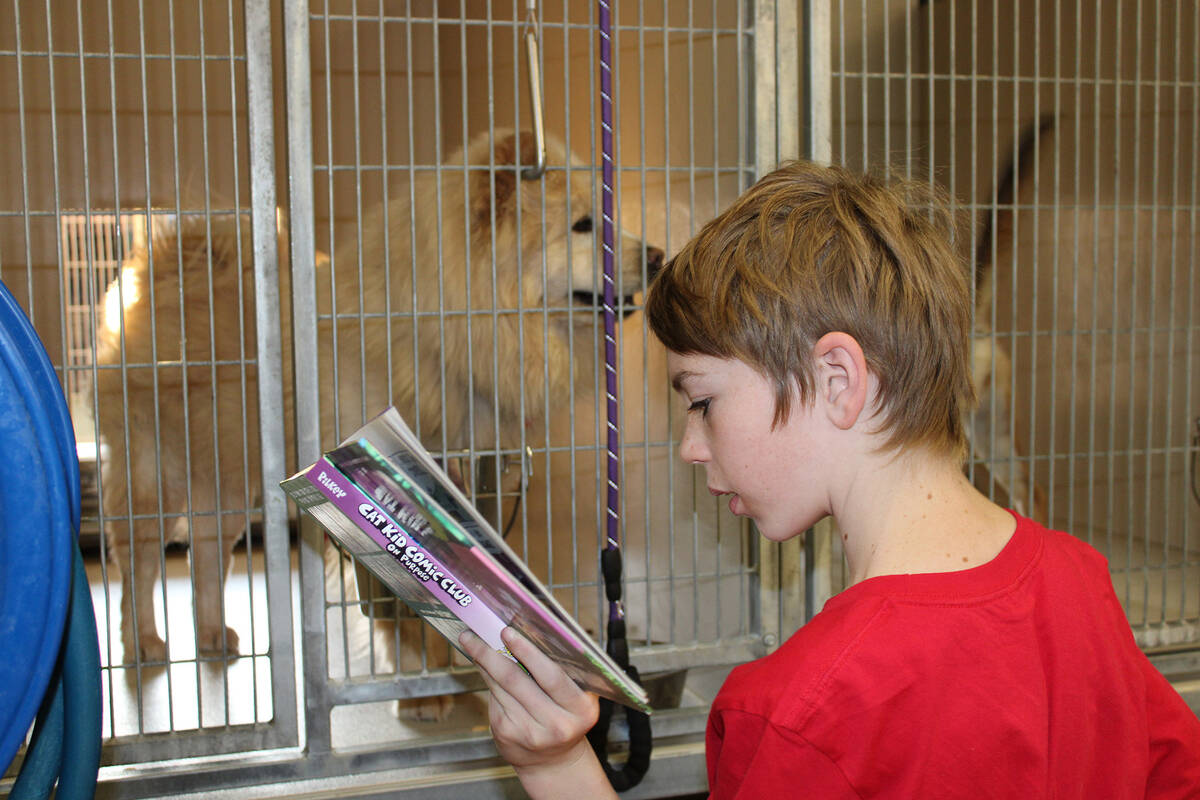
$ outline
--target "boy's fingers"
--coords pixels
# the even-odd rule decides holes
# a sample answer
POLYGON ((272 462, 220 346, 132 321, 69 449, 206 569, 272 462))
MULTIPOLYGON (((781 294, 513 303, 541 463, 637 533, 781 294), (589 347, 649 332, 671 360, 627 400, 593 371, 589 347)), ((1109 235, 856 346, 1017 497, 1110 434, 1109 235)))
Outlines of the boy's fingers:
POLYGON ((495 651, 476 635, 469 631, 460 635, 460 643, 479 668, 481 674, 493 697, 509 717, 513 717, 515 712, 526 708, 515 698, 506 685, 505 681, 522 682, 529 682, 529 679, 517 665, 495 651))
MULTIPOLYGON (((459 640, 475 661, 490 691, 489 713, 491 725, 498 742, 502 741, 527 753, 561 746, 564 736, 581 737, 594 723, 596 705, 591 696, 580 692, 581 697, 573 707, 559 704, 518 665, 477 638, 471 641, 465 635, 459 640)), ((506 757, 513 755, 511 750, 506 757)))
POLYGON ((466 631, 460 637, 460 644, 480 669, 490 688, 503 687, 509 695, 514 688, 522 684, 533 684, 532 680, 520 666, 494 649, 472 632, 466 631))
POLYGON ((590 713, 591 696, 576 685, 557 663, 544 654, 531 642, 512 628, 506 628, 501 634, 505 644, 525 669, 495 651, 473 633, 465 633, 460 639, 464 649, 484 671, 490 687, 502 686, 508 700, 515 701, 536 716, 546 714, 548 705, 556 705, 577 714, 590 713))
POLYGON ((513 654, 524 666, 544 693, 560 706, 570 709, 579 709, 581 703, 587 703, 589 695, 577 685, 562 669, 559 665, 547 656, 530 641, 516 630, 510 627, 501 632, 501 636, 505 644, 513 654))
POLYGON ((486 679, 497 680, 511 680, 517 677, 514 671, 509 671, 509 667, 516 671, 520 671, 519 667, 510 660, 499 653, 471 631, 466 631, 460 637, 460 642, 464 650, 481 669, 486 679))
POLYGON ((459 637, 459 643, 470 658, 475 662, 479 662, 485 653, 490 650, 480 637, 469 630, 464 630, 459 637))

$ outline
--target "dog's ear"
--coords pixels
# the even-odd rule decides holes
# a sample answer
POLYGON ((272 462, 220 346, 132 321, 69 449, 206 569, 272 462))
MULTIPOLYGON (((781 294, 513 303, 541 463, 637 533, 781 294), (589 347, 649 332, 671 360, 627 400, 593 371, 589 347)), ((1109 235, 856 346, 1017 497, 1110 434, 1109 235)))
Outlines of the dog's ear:
POLYGON ((521 171, 535 163, 537 159, 536 140, 531 132, 511 132, 496 137, 493 153, 495 166, 493 192, 493 178, 486 169, 473 168, 471 186, 471 209, 473 221, 479 226, 490 224, 492 207, 496 208, 496 216, 501 218, 503 209, 515 201, 521 171))

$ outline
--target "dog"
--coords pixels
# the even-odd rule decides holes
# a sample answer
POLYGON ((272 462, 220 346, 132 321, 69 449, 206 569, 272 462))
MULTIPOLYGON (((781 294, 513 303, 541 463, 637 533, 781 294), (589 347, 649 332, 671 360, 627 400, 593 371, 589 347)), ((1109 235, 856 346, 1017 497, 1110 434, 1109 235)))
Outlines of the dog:
POLYGON ((991 323, 997 276, 997 265, 1010 263, 1015 245, 1014 208, 1019 186, 1029 181, 1036 170, 1037 145, 1054 129, 1054 116, 1046 115, 1023 129, 1016 143, 1016 152, 999 173, 995 191, 993 208, 983 214, 974 258, 975 322, 971 345, 972 379, 979 403, 970 416, 968 427, 974 459, 982 463, 985 474, 977 476, 976 482, 986 494, 990 488, 997 492, 997 500, 1010 506, 1019 513, 1049 524, 1046 496, 1034 478, 1033 471, 1023 456, 1014 434, 1012 398, 1012 361, 1010 355, 992 335, 991 323))
MULTIPOLYGON (((435 455, 494 449, 510 451, 543 438, 551 406, 573 396, 594 395, 603 334, 598 314, 604 297, 595 245, 601 224, 590 172, 556 140, 547 141, 547 162, 552 167, 539 180, 522 180, 520 165, 535 163, 534 137, 507 131, 475 136, 464 149, 445 160, 439 174, 422 173, 393 187, 396 200, 366 216, 361 226, 333 248, 336 279, 318 300, 318 334, 321 375, 332 375, 337 361, 336 413, 322 416, 338 421, 338 430, 322 433, 330 442, 346 435, 389 398, 435 455), (408 195, 440 202, 409 204, 408 195)), ((614 250, 615 290, 627 306, 662 266, 664 251, 622 233, 614 250)), ((384 607, 374 604, 385 660, 407 671, 424 667, 415 620, 398 619, 398 637, 384 607)), ((451 699, 446 696, 401 701, 402 716, 438 720, 449 712, 451 699)), ((472 478, 451 459, 446 466, 465 488, 472 478)), ((359 591, 373 600, 379 595, 359 581, 359 591)), ((434 660, 444 663, 449 654, 443 650, 434 660)))
MULTIPOLYGON (((595 391, 602 288, 595 244, 601 225, 590 171, 557 140, 547 140, 547 172, 536 180, 522 180, 522 167, 535 163, 534 136, 501 130, 475 137, 434 171, 415 171, 410 184, 394 189, 386 206, 373 209, 318 270, 317 325, 323 449, 390 403, 396 405, 432 452, 513 447, 544 429, 546 410, 556 399, 595 391)), ((109 550, 122 575, 122 641, 127 660, 166 661, 166 645, 156 631, 152 599, 164 542, 187 539, 194 572, 198 647, 204 653, 237 653, 238 634, 221 623, 222 587, 232 554, 260 490, 255 368, 242 363, 255 355, 253 285, 248 231, 235 221, 185 217, 132 254, 107 292, 97 332, 96 411, 99 437, 105 445, 101 465, 101 494, 109 550)), ((616 290, 627 306, 662 265, 663 251, 622 232, 615 251, 616 290)), ((404 702, 404 717, 442 718, 451 708, 448 698, 423 698, 404 702)), ((406 634, 391 658, 402 665, 414 657, 406 634)), ((293 399, 285 383, 285 431, 293 430, 293 399)), ((284 292, 284 363, 292 353, 284 292)))
POLYGON ((95 381, 97 433, 101 443, 100 487, 107 551, 122 576, 121 635, 127 661, 166 662, 167 648, 155 627, 154 585, 160 571, 163 544, 187 541, 194 575, 198 651, 208 654, 238 652, 238 633, 222 624, 222 587, 235 546, 260 488, 246 481, 260 460, 254 368, 239 365, 255 356, 253 281, 249 228, 234 217, 188 215, 173 223, 156 224, 147 244, 135 250, 122 264, 120 275, 108 286, 98 317, 95 381))

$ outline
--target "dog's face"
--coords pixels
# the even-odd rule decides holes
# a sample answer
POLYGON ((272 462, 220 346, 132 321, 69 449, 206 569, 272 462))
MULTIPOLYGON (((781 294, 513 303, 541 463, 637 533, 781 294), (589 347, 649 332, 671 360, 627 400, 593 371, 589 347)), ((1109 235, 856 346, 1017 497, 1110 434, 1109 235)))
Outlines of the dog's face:
MULTIPOLYGON (((532 134, 497 133, 493 152, 496 172, 473 171, 472 186, 473 236, 495 236, 498 251, 507 246, 519 247, 521 264, 520 303, 523 308, 546 310, 557 325, 595 325, 596 311, 603 306, 604 292, 601 249, 603 219, 592 172, 555 140, 547 141, 547 169, 542 178, 523 180, 519 171, 536 160, 535 143, 532 134)), ((625 306, 628 315, 636 295, 663 265, 663 251, 619 230, 615 241, 613 287, 615 304, 625 306)), ((468 154, 472 163, 487 163, 489 141, 484 136, 472 143, 468 154)), ((497 285, 498 296, 506 295, 505 287, 497 285)))

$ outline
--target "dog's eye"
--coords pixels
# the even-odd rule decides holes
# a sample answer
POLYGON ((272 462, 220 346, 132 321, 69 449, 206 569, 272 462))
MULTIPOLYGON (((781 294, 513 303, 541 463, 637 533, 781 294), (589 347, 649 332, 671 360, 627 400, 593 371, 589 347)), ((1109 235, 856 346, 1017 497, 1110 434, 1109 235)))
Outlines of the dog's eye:
POLYGON ((590 233, 593 229, 593 221, 591 215, 585 215, 577 220, 572 227, 572 231, 576 233, 590 233))

